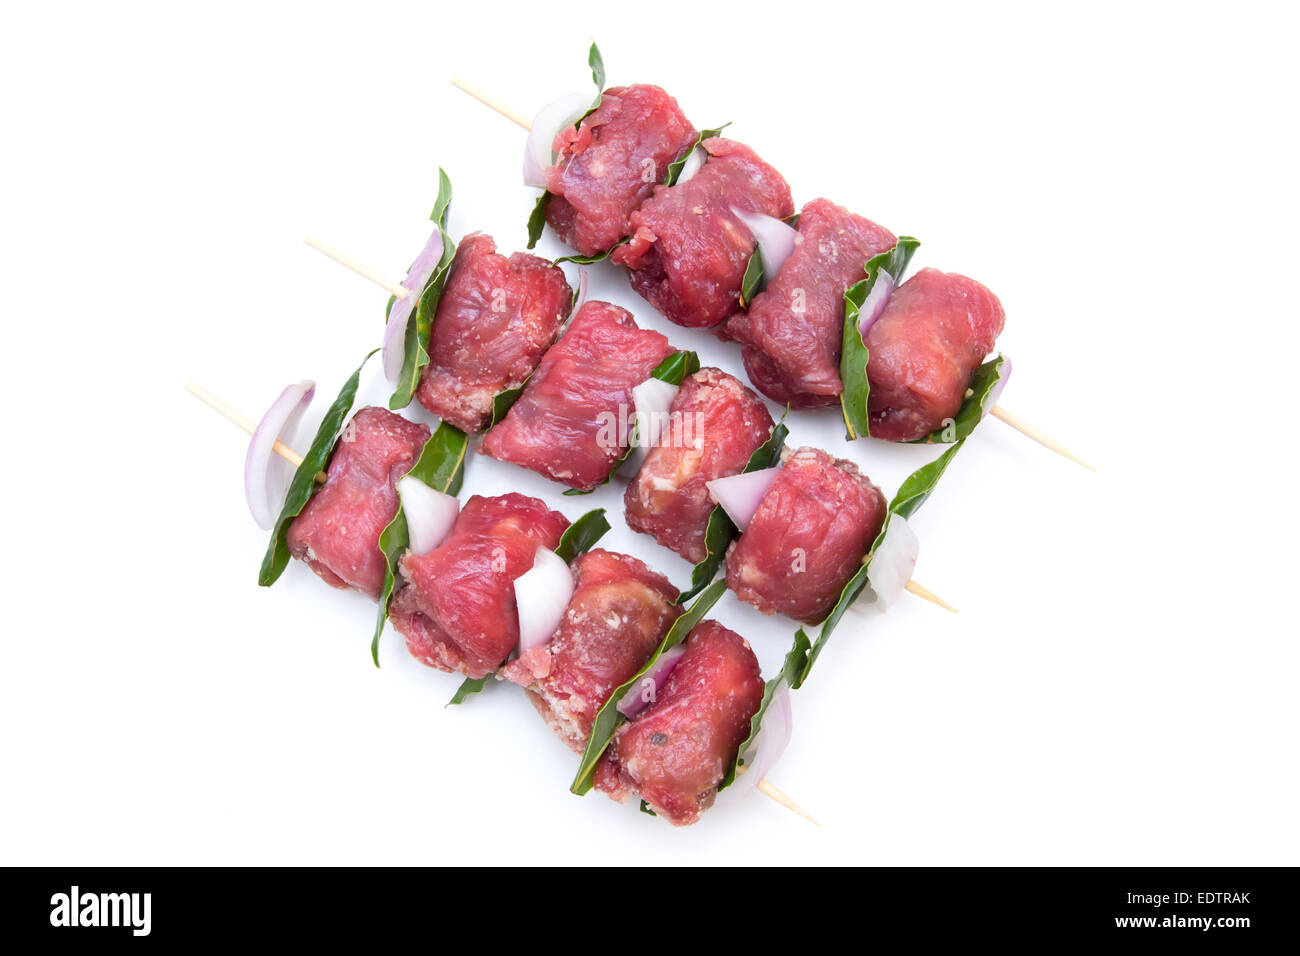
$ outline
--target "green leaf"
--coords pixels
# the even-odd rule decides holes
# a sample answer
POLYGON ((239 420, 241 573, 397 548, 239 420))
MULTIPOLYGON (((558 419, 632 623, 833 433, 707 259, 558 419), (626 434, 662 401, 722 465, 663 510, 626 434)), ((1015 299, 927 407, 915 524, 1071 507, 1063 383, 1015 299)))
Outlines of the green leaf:
POLYGON ((653 811, 645 800, 640 800, 640 812, 649 815, 653 817, 657 817, 657 814, 653 811))
POLYGON ((569 564, 578 556, 590 550, 611 527, 605 516, 605 508, 598 508, 587 512, 573 522, 561 537, 554 552, 569 564))
MULTIPOLYGON (((651 376, 674 385, 680 385, 684 378, 698 371, 700 367, 698 355, 692 350, 674 352, 665 359, 651 372, 651 376)), ((635 422, 628 437, 629 447, 615 462, 604 480, 591 489, 567 489, 562 493, 567 496, 579 496, 593 493, 598 488, 607 485, 618 471, 631 453, 636 441, 635 422)))
MULTIPOLYGON (((693 569, 689 588, 677 597, 678 604, 689 601, 705 587, 715 576, 728 546, 739 531, 720 506, 715 506, 710 514, 705 532, 706 557, 696 564, 693 569)), ((747 473, 773 467, 778 463, 788 430, 784 423, 785 413, 780 422, 775 424, 767 441, 752 454, 742 473, 747 473)))
POLYGON ((493 675, 490 674, 482 678, 466 678, 459 687, 446 706, 461 705, 468 697, 482 692, 493 675))
POLYGON ((361 364, 346 382, 322 420, 309 450, 295 472, 284 505, 272 531, 271 537, 259 574, 258 585, 270 587, 279 578, 290 560, 287 538, 288 527, 306 505, 315 489, 317 475, 325 470, 337 438, 352 407, 359 385, 360 374, 366 363, 378 350, 373 350, 365 356, 361 364))
POLYGON ((602 56, 597 45, 594 41, 589 50, 588 63, 592 71, 593 81, 599 92, 604 90, 606 83, 606 74, 602 56))
POLYGON ((630 237, 626 237, 602 252, 590 256, 576 255, 564 255, 553 260, 553 264, 558 265, 565 262, 570 262, 581 265, 588 265, 603 261, 610 257, 615 249, 630 242, 630 237))
MULTIPOLYGON (((963 443, 963 439, 955 443, 936 459, 913 472, 900 486, 889 506, 890 514, 898 514, 906 519, 911 517, 928 498, 963 443)), ((877 540, 872 550, 883 540, 883 533, 877 540)))
MULTIPOLYGON (((419 298, 408 319, 405 335, 403 365, 388 406, 393 410, 404 408, 410 403, 418 386, 423 370, 429 363, 429 343, 433 324, 450 266, 455 256, 456 246, 445 230, 452 194, 451 182, 444 169, 439 168, 439 188, 430 219, 436 223, 442 238, 442 254, 436 267, 418 294, 419 298)), ((396 299, 391 296, 384 315, 387 320, 396 299)))
POLYGON ((759 248, 756 244, 754 249, 749 258, 742 280, 740 295, 740 303, 742 307, 748 308, 753 299, 762 289, 764 272, 759 248))
POLYGON ((968 393, 956 415, 927 437, 920 439, 917 443, 949 443, 963 440, 970 435, 986 414, 994 402, 994 390, 1002 379, 1006 364, 1006 358, 999 354, 979 367, 974 373, 968 393))
POLYGON ((634 676, 614 691, 597 713, 577 774, 571 786, 571 792, 582 796, 591 789, 596 766, 617 729, 626 719, 616 707, 624 695, 638 684, 644 675, 666 651, 681 643, 720 598, 726 588, 726 581, 719 580, 702 592, 691 607, 677 619, 661 641, 657 649, 634 676))
POLYGON ((887 534, 890 522, 895 514, 909 519, 929 497, 964 441, 956 443, 936 459, 913 472, 901 485, 889 506, 885 521, 868 552, 863 564, 845 586, 835 606, 821 625, 817 640, 813 643, 802 626, 797 632, 791 654, 802 651, 803 664, 791 672, 790 686, 796 690, 803 684, 834 630, 849 608, 866 586, 870 563, 887 534))
POLYGON ((772 679, 766 683, 760 706, 751 719, 749 733, 738 749, 717 788, 720 792, 733 783, 737 775, 738 768, 745 765, 744 756, 757 738, 764 718, 770 705, 782 683, 792 687, 797 686, 794 682, 800 677, 807 660, 808 649, 806 637, 801 630, 796 635, 792 648, 785 657, 781 671, 772 679))
POLYGON ((651 376, 674 385, 680 385, 684 379, 698 371, 700 367, 700 362, 698 356, 694 351, 687 350, 675 352, 667 357, 651 372, 651 376))
POLYGON ((439 186, 433 209, 429 217, 444 231, 446 231, 449 209, 452 198, 452 187, 450 179, 445 170, 439 167, 439 186))
POLYGON ((913 254, 920 243, 912 237, 900 237, 895 246, 869 260, 865 266, 866 277, 845 291, 845 310, 841 364, 840 368, 843 387, 841 398, 842 412, 846 427, 846 439, 853 440, 869 434, 869 414, 868 409, 869 387, 867 372, 869 353, 859 329, 859 318, 861 309, 881 270, 888 272, 896 284, 900 283, 913 254))
POLYGON ((527 223, 528 240, 527 249, 532 250, 541 237, 546 224, 546 203, 551 194, 544 190, 539 196, 527 223))
POLYGON ((728 122, 717 128, 700 131, 690 149, 686 150, 679 159, 675 160, 669 164, 663 183, 666 187, 676 185, 687 160, 696 148, 700 148, 704 140, 717 136, 732 123, 728 122))
MULTIPOLYGON (((466 434, 448 423, 442 422, 426 442, 419 457, 403 477, 415 477, 433 489, 453 496, 458 494, 463 480, 464 464, 468 441, 466 434)), ((378 615, 371 645, 372 660, 378 668, 378 648, 387 618, 396 581, 397 562, 402 554, 409 546, 409 529, 400 498, 398 508, 394 517, 379 535, 379 547, 385 558, 385 574, 380 596, 378 615)))

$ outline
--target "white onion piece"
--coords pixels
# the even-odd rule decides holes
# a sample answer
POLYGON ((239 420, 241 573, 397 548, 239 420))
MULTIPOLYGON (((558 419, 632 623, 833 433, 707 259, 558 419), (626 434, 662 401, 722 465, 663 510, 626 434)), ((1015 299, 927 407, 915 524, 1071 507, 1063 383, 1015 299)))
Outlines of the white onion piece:
POLYGON ((881 269, 871 290, 866 297, 859 313, 859 331, 864 340, 868 332, 883 312, 895 287, 895 280, 888 271, 881 269))
POLYGON ((534 117, 525 146, 523 162, 523 180, 526 185, 544 189, 547 185, 545 170, 555 163, 553 144, 561 130, 576 123, 590 108, 592 101, 592 94, 572 93, 560 97, 543 106, 534 117))
POLYGON ((758 734, 743 755, 744 765, 740 766, 733 784, 718 794, 715 806, 725 806, 736 803, 752 792, 777 763, 790 741, 793 728, 791 698, 788 684, 783 680, 779 685, 766 710, 758 734))
POLYGON ((653 447, 657 446, 662 436, 663 429, 668 420, 669 409, 679 390, 678 386, 652 377, 633 387, 632 395, 634 409, 635 443, 619 471, 628 476, 638 471, 653 447))
POLYGON ((686 182, 695 176, 706 162, 707 154, 702 146, 697 146, 686 158, 674 185, 679 185, 686 182))
POLYGON ((678 644, 662 654, 651 668, 624 695, 617 705, 617 710, 628 718, 633 718, 654 700, 685 651, 684 644, 678 644))
POLYGON ((740 210, 733 207, 732 211, 746 226, 756 240, 761 257, 765 280, 771 282, 794 250, 798 236, 797 230, 781 220, 767 215, 740 210))
POLYGON ((578 293, 571 313, 571 317, 576 315, 586 302, 588 293, 589 277, 588 270, 582 266, 578 266, 578 293))
POLYGON ((434 274, 443 254, 443 243, 441 229, 436 227, 400 284, 410 292, 405 296, 395 299, 391 308, 383 339, 381 359, 384 373, 388 380, 395 382, 400 375, 405 356, 405 337, 409 317, 430 277, 434 274))
POLYGON ((244 478, 246 498, 251 513, 258 525, 265 529, 272 528, 282 507, 295 469, 273 450, 277 439, 291 445, 299 421, 314 397, 315 381, 303 380, 284 389, 267 411, 253 432, 246 455, 244 478))
POLYGON ((780 470, 780 465, 769 468, 730 476, 709 481, 706 485, 711 499, 722 507, 739 531, 744 532, 774 480, 780 470))
POLYGON ((457 498, 434 489, 416 477, 408 475, 397 481, 396 486, 408 526, 409 546, 412 553, 418 556, 429 553, 444 540, 454 524, 459 514, 459 503, 457 498))
POLYGON ((1012 363, 1009 357, 1002 354, 1003 364, 1000 375, 1000 379, 994 386, 990 392, 981 415, 981 421, 989 414, 997 403, 1010 377, 1012 370, 1012 363))
POLYGON ((574 590, 573 574, 562 558, 551 550, 539 547, 536 551, 533 566, 514 580, 519 626, 519 651, 521 655, 531 649, 546 644, 551 638, 562 620, 574 590))
POLYGON ((862 607, 883 613, 897 600, 912 577, 919 551, 919 540, 904 518, 897 514, 892 516, 884 539, 872 558, 867 570, 867 585, 858 599, 862 607))

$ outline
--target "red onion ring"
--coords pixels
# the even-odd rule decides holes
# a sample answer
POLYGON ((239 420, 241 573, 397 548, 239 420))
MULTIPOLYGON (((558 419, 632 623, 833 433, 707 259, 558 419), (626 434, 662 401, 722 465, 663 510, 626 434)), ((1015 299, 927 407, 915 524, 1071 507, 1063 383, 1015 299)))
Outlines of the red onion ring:
POLYGON ((722 507, 739 531, 744 532, 779 471, 780 465, 769 468, 712 480, 706 483, 710 498, 722 507))
POLYGON ((859 314, 859 331, 864 340, 872 325, 877 321, 884 310, 895 287, 895 280, 888 271, 880 269, 871 290, 864 301, 859 314))
POLYGON ((523 159, 523 180, 526 185, 545 189, 547 185, 546 171, 555 161, 554 143, 556 138, 565 127, 574 125, 591 108, 592 98, 590 93, 571 93, 560 97, 543 106, 534 117, 526 142, 523 159))
POLYGON ((418 556, 430 552, 442 542, 450 531, 459 513, 459 503, 456 497, 438 491, 414 476, 408 475, 395 482, 407 524, 409 547, 412 553, 418 556))
POLYGON ((655 700, 657 694, 685 651, 684 644, 678 644, 661 655, 632 688, 625 693, 616 706, 618 711, 630 719, 634 717, 655 700))
POLYGON ((733 207, 732 211, 745 225, 756 240, 761 257, 765 280, 770 282, 775 278, 781 267, 793 252, 798 238, 798 231, 781 220, 764 214, 740 210, 733 207))
POLYGON ((735 780, 729 787, 718 794, 715 806, 724 806, 734 804, 754 790, 776 764, 790 742, 793 727, 791 699, 789 686, 783 679, 778 686, 764 714, 758 734, 742 756, 745 761, 743 767, 739 767, 735 780))
POLYGON ((514 580, 519 628, 519 651, 521 655, 550 641, 563 618, 574 590, 573 576, 566 562, 553 551, 540 547, 536 550, 533 566, 514 580))
POLYGON ((400 284, 408 290, 408 294, 395 299, 390 309, 384 335, 381 355, 384 374, 389 381, 395 382, 400 376, 405 357, 405 338, 409 318, 429 280, 436 271, 443 254, 444 248, 441 227, 436 227, 400 284))
POLYGON ((244 478, 246 498, 251 514, 258 525, 267 530, 273 527, 281 509, 294 473, 293 467, 273 451, 277 439, 292 444, 296 427, 314 396, 315 382, 310 380, 303 380, 284 389, 267 411, 252 434, 246 455, 244 478))

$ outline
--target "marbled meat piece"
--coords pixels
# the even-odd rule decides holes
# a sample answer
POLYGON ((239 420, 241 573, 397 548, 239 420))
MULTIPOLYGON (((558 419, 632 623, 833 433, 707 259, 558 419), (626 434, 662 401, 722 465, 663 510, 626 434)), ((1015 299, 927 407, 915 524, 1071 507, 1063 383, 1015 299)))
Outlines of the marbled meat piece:
POLYGON ((519 633, 513 581, 532 567, 537 548, 555 549, 570 521, 537 498, 511 493, 494 497, 472 496, 464 505, 447 539, 425 555, 406 554, 398 564, 405 583, 390 606, 390 620, 406 640, 410 654, 428 666, 478 679, 496 670, 517 646, 519 633))
POLYGON ((852 462, 834 458, 819 449, 801 448, 789 455, 758 507, 745 532, 730 547, 726 561, 728 586, 737 596, 766 614, 782 613, 804 624, 819 623, 829 614, 882 527, 888 506, 882 493, 852 462))
POLYGON ((600 106, 576 127, 566 126, 555 141, 556 163, 547 170, 547 220, 562 241, 583 256, 597 255, 619 242, 630 233, 629 217, 666 176, 668 165, 683 156, 694 143, 697 133, 672 96, 656 85, 635 85, 604 90, 600 106))
POLYGON ((736 378, 716 368, 705 367, 685 379, 669 410, 669 418, 658 445, 652 448, 624 494, 626 523, 634 530, 652 535, 658 542, 694 564, 706 558, 705 529, 714 506, 705 483, 743 471, 753 453, 769 438, 774 422, 764 402, 736 378))
POLYGON ((893 247, 898 240, 890 231, 827 200, 815 199, 802 208, 795 248, 774 279, 754 299, 747 312, 740 312, 728 319, 725 336, 742 343, 742 358, 751 383, 770 399, 799 409, 835 404, 842 389, 840 371, 845 308, 844 292, 865 277, 864 266, 870 258, 893 247))
POLYGON ((660 332, 639 329, 629 311, 605 302, 589 301, 579 311, 560 340, 545 354, 539 368, 505 418, 489 431, 478 451, 521 466, 579 490, 590 490, 602 483, 627 448, 628 436, 620 425, 631 419, 633 410, 632 389, 646 378, 674 350, 660 332))
POLYGON ((1005 314, 997 297, 983 285, 964 276, 928 268, 922 269, 895 289, 881 315, 868 331, 865 341, 870 353, 867 369, 870 392, 868 402, 870 436, 892 441, 920 440, 939 428, 960 409, 973 374, 987 356, 1004 327, 1005 314))
POLYGON ((654 702, 617 730, 595 771, 594 786, 619 802, 638 795, 657 814, 677 826, 692 824, 716 799, 716 788, 749 733, 751 720, 760 707, 764 689, 759 663, 748 643, 736 633, 709 619, 696 626, 685 642, 685 651, 666 679, 654 702))
POLYGON ((503 668, 501 676, 525 688, 534 705, 552 730, 576 752, 582 753, 597 713, 617 687, 630 680, 648 659, 683 609, 675 603, 677 591, 666 578, 632 556, 595 548, 579 556, 571 565, 576 588, 554 637, 545 645, 532 648, 503 668))
POLYGON ((429 365, 424 369, 417 392, 418 401, 433 414, 468 433, 480 432, 490 424, 493 398, 500 392, 521 385, 536 368, 544 352, 554 343, 570 310, 572 293, 562 270, 545 259, 523 253, 507 257, 498 253, 492 237, 474 232, 462 240, 451 265, 432 328, 429 365))
POLYGON ((327 479, 289 526, 286 539, 292 555, 308 564, 327 584, 340 589, 354 588, 377 600, 385 577, 386 561, 378 543, 379 535, 396 514, 399 502, 395 484, 414 465, 430 435, 429 429, 382 408, 373 406, 360 409, 343 429, 327 467, 327 479))
POLYGON ((612 260, 628 267, 631 287, 673 322, 688 327, 713 327, 737 312, 744 271, 757 244, 751 232, 732 210, 755 212, 786 220, 795 212, 789 188, 782 176, 746 145, 716 136, 702 143, 709 157, 695 177, 671 187, 657 186, 652 197, 631 215, 632 239, 614 250, 612 260))

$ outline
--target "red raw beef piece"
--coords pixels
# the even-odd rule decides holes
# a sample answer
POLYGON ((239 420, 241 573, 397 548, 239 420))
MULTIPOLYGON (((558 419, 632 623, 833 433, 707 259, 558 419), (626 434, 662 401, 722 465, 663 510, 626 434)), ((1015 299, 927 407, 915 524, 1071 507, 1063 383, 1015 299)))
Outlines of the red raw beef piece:
POLYGON ((386 560, 378 545, 378 537, 397 512, 399 500, 394 484, 414 465, 430 435, 429 429, 377 406, 361 408, 344 429, 329 462, 326 484, 319 488, 287 531, 287 542, 293 556, 307 563, 327 584, 339 589, 354 588, 377 600, 385 577, 386 560))
POLYGON ((471 678, 482 678, 496 669, 516 647, 519 634, 513 580, 532 567, 537 547, 554 549, 570 522, 539 499, 514 493, 494 497, 472 496, 464 505, 448 537, 433 550, 419 557, 408 552, 398 564, 406 583, 390 607, 390 617, 396 629, 405 636, 410 653, 420 662, 443 671, 457 671, 471 678))
POLYGON ((685 644, 685 650, 654 701, 633 720, 619 727, 595 772, 595 787, 620 802, 637 795, 657 814, 677 826, 693 824, 714 802, 717 786, 748 734, 752 717, 760 707, 764 689, 759 663, 748 643, 736 633, 709 619, 694 628, 685 644))
POLYGON ((492 237, 474 232, 463 239, 452 262, 431 333, 430 363, 424 370, 416 396, 429 411, 468 433, 481 432, 490 422, 494 395, 521 385, 559 334, 571 305, 571 291, 563 271, 546 260, 527 254, 499 255, 492 237))
POLYGON ((675 603, 677 591, 666 578, 633 557, 596 548, 578 557, 572 564, 576 588, 561 623, 550 642, 525 652, 501 671, 503 677, 525 688, 533 704, 551 729, 576 752, 582 753, 597 713, 617 687, 631 679, 648 659, 683 609, 675 603))
POLYGON ((627 448, 627 436, 616 423, 632 418, 632 388, 643 381, 674 350, 660 332, 639 329, 630 313, 616 305, 591 300, 581 308, 560 340, 544 355, 536 373, 504 419, 488 432, 478 451, 524 467, 576 489, 589 490, 602 483, 627 448))
POLYGON ((820 622, 829 614, 883 525, 887 507, 883 494, 849 461, 834 458, 815 448, 801 448, 788 458, 759 505, 745 532, 730 547, 726 562, 728 587, 740 598, 766 614, 781 613, 808 625, 820 622))
POLYGON ((624 494, 626 522, 634 530, 650 534, 660 543, 694 564, 706 556, 704 535, 713 505, 706 486, 708 481, 742 472, 754 451, 769 438, 774 422, 764 402, 734 377, 716 368, 704 368, 685 379, 669 410, 670 419, 658 445, 651 450, 624 494))
POLYGON ((726 336, 743 344, 742 356, 750 381, 769 398, 797 409, 835 404, 842 389, 840 373, 846 289, 865 277, 864 266, 870 258, 895 246, 897 239, 890 231, 827 200, 818 198, 803 206, 795 248, 775 278, 754 299, 748 311, 733 315, 726 325, 726 336))
POLYGON ((546 207, 546 218, 561 240, 583 256, 597 255, 621 241, 630 231, 629 216, 666 176, 668 165, 686 153, 698 135, 672 96, 655 85, 636 85, 605 90, 599 107, 576 128, 568 125, 556 139, 557 163, 547 171, 549 197, 546 207))
POLYGON ((983 285, 966 277, 929 268, 920 271, 896 288, 882 313, 864 339, 870 353, 867 371, 870 388, 868 404, 870 436, 892 441, 910 441, 923 438, 936 430, 959 411, 974 372, 991 350, 1005 323, 1005 314, 997 297, 983 285))
POLYGON ((750 229, 732 212, 733 208, 785 219, 795 212, 789 188, 782 176, 742 143, 714 137, 703 144, 710 157, 694 177, 673 187, 657 186, 652 197, 630 216, 633 234, 630 242, 615 249, 611 259, 630 268, 629 278, 634 289, 675 324, 691 327, 713 327, 737 311, 743 274, 756 244, 750 229))

